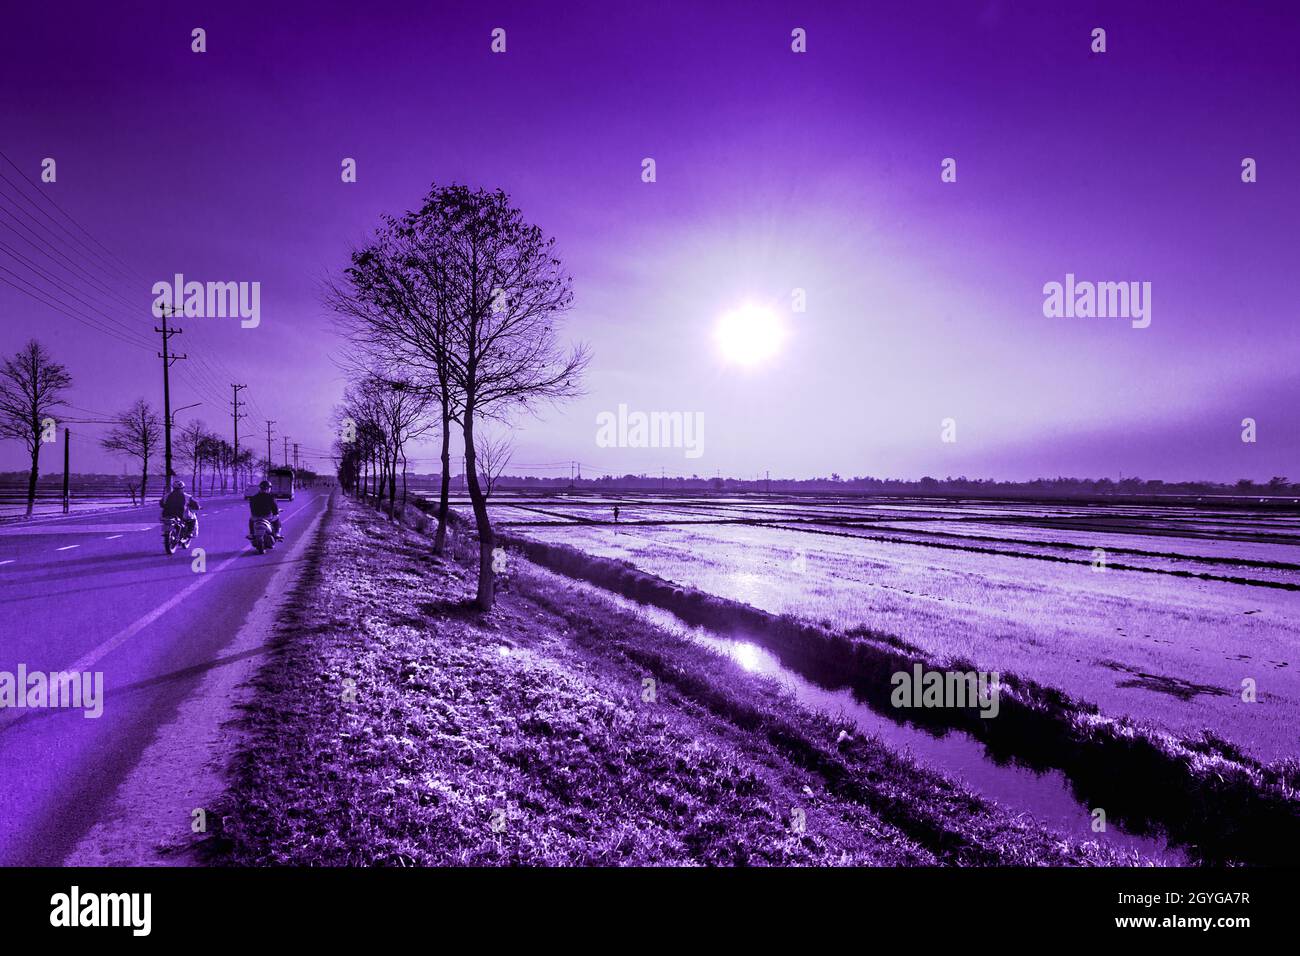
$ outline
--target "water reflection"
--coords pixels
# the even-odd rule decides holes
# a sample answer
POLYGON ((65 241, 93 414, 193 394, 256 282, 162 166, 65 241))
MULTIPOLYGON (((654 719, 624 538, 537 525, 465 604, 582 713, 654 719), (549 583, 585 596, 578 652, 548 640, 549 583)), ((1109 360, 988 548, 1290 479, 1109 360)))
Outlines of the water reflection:
POLYGON ((1093 840, 1121 850, 1133 850, 1156 865, 1190 866, 1188 858, 1176 847, 1171 847, 1162 836, 1142 836, 1126 832, 1110 820, 1104 833, 1093 833, 1091 812, 1074 796, 1067 777, 1057 769, 1042 773, 1013 763, 999 764, 986 755, 983 743, 961 731, 951 730, 940 738, 912 725, 894 721, 855 699, 849 690, 832 690, 813 683, 782 664, 769 649, 750 641, 720 637, 705 629, 688 625, 670 612, 642 604, 587 585, 579 585, 660 627, 687 638, 736 662, 747 672, 773 678, 806 707, 842 719, 859 733, 875 736, 895 750, 909 754, 917 763, 951 776, 975 793, 1013 813, 1033 818, 1041 824, 1084 841, 1093 840))

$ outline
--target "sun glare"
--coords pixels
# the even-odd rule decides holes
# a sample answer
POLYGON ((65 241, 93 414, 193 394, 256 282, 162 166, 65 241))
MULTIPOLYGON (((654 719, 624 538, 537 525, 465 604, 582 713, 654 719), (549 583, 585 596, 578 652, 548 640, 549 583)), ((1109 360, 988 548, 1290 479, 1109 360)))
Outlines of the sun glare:
POLYGON ((755 305, 748 304, 726 314, 720 319, 716 331, 716 339, 721 353, 726 360, 745 366, 752 366, 772 358, 780 349, 785 337, 785 331, 778 316, 770 309, 755 305))

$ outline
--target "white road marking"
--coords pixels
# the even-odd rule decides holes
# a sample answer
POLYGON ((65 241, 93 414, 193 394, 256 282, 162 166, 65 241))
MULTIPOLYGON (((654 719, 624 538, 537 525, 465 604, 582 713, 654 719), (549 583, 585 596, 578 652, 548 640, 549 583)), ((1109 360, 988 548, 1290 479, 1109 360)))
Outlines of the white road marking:
MULTIPOLYGON (((210 571, 203 574, 193 583, 176 594, 170 599, 144 615, 128 626, 90 651, 66 669, 79 672, 88 670, 97 662, 169 611, 183 602, 192 594, 215 577, 220 572, 252 551, 251 544, 210 571)), ((313 498, 292 514, 296 514, 314 502, 317 498, 313 498)))
POLYGON ((16 559, 8 559, 6 560, 0 561, 0 565, 4 565, 12 563, 15 563, 16 559))
POLYGON ((122 537, 122 535, 120 534, 116 534, 108 537, 104 540, 113 540, 122 537))
POLYGON ((57 551, 64 551, 74 549, 79 547, 79 545, 71 545, 54 549, 57 551))
POLYGON ((135 523, 112 523, 77 525, 6 526, 0 529, 0 536, 13 536, 24 537, 58 535, 66 536, 99 534, 105 531, 114 532, 124 532, 142 529, 146 530, 152 526, 135 523))

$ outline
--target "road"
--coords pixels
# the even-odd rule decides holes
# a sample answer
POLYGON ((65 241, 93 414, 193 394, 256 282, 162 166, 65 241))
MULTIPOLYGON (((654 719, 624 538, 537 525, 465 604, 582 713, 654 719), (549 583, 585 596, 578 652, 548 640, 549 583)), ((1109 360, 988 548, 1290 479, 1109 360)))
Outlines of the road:
POLYGON ((58 865, 99 817, 147 745, 193 692, 205 668, 230 643, 296 542, 326 505, 329 492, 307 489, 282 506, 285 542, 268 555, 257 555, 247 540, 247 507, 241 498, 204 499, 199 534, 190 547, 205 549, 206 571, 195 570, 192 552, 163 553, 157 504, 103 514, 0 525, 0 675, 60 671, 103 672, 103 714, 93 719, 74 709, 0 709, 0 865, 58 865))

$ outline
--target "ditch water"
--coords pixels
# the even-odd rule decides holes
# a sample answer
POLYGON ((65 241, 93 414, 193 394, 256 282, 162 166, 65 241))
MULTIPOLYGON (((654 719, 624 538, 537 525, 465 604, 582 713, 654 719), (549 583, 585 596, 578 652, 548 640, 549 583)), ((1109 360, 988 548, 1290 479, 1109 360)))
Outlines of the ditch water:
POLYGON ((873 735, 894 749, 909 754, 917 763, 956 779, 973 792, 1015 814, 1024 814, 1051 828, 1083 840, 1095 840, 1116 849, 1137 851, 1143 858, 1159 865, 1178 866, 1192 865, 1184 853, 1160 836, 1145 836, 1127 832, 1108 819, 1105 833, 1093 833, 1091 811, 1076 798, 1065 775, 1058 770, 1042 772, 1014 763, 999 763, 988 756, 982 742, 960 731, 951 730, 941 737, 906 723, 897 722, 854 698, 850 691, 829 689, 814 683, 783 664, 775 654, 756 643, 722 636, 685 622, 667 610, 641 604, 592 585, 564 578, 565 583, 607 600, 664 629, 684 637, 732 660, 745 671, 774 679, 806 707, 849 721, 858 733, 873 735))

